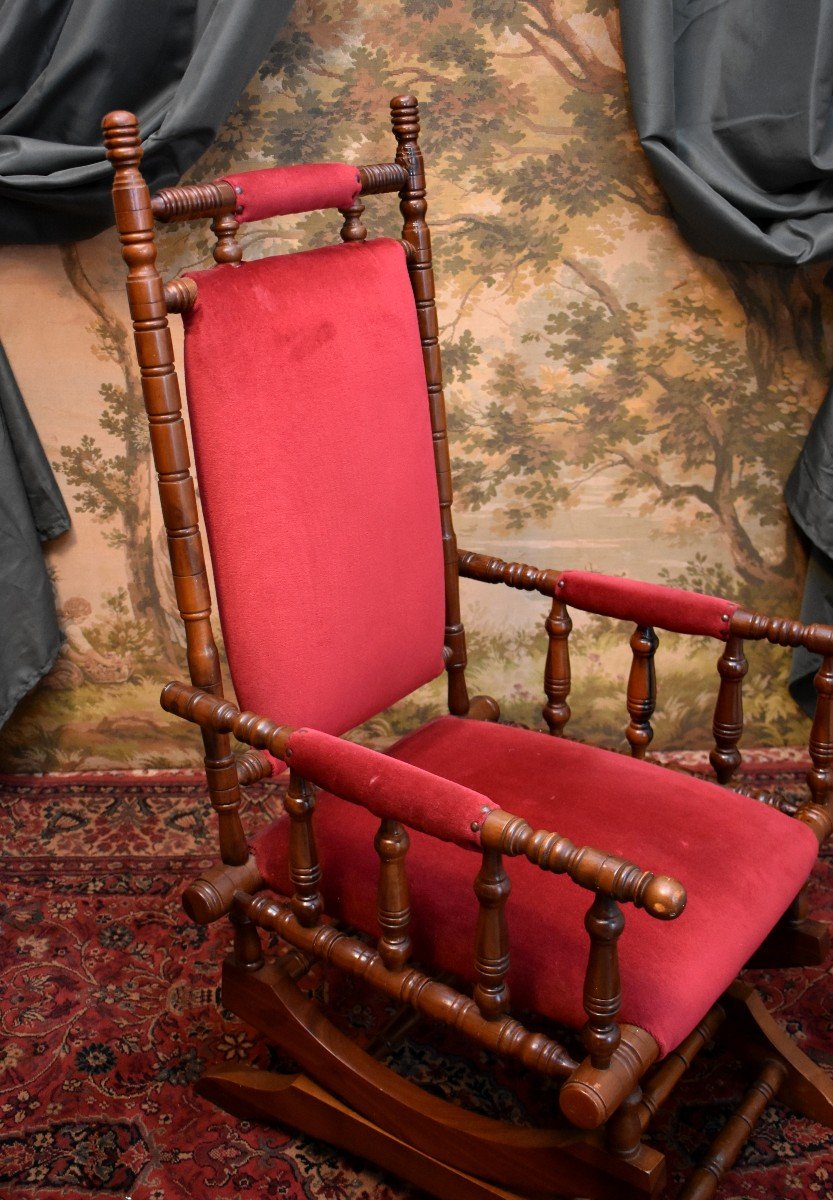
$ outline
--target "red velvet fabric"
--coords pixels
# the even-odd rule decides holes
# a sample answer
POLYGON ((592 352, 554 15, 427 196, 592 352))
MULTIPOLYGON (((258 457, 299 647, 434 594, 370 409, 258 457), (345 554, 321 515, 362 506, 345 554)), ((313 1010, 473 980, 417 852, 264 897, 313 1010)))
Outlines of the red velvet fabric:
POLYGON ((360 189, 360 177, 355 167, 340 163, 305 164, 243 172, 225 176, 223 180, 236 189, 238 205, 235 215, 239 224, 272 217, 329 208, 349 208, 360 189))
POLYGON ((185 315, 185 373, 193 443, 227 656, 240 706, 286 723, 340 734, 441 673, 444 636, 443 552, 426 385, 414 302, 401 245, 389 239, 330 247, 193 273, 199 289, 195 307, 185 315))
POLYGON ((636 624, 654 626, 674 632, 707 635, 724 640, 728 637, 730 616, 740 605, 724 599, 675 588, 582 571, 566 571, 559 576, 556 595, 572 607, 620 619, 633 620, 636 624))
POLYGON ((479 828, 488 812, 496 808, 483 794, 398 759, 314 730, 296 730, 289 739, 290 765, 306 779, 348 801, 363 806, 378 817, 399 820, 410 828, 462 846, 480 848, 479 828))
MULTIPOLYGON (((499 806, 522 816, 535 828, 545 828, 636 862, 640 867, 679 878, 688 891, 688 906, 677 921, 663 923, 626 904, 626 928, 619 942, 623 999, 621 1019, 647 1028, 667 1053, 685 1037, 735 976, 805 882, 818 852, 817 841, 808 827, 764 805, 707 783, 614 753, 524 730, 448 717, 437 720, 397 743, 391 755, 483 793, 499 806)), ((588 945, 582 919, 593 897, 564 876, 547 875, 524 860, 506 858, 512 889, 507 908, 512 954, 509 982, 515 1008, 532 1008, 576 1029, 585 1022, 581 1000, 588 945)), ((407 861, 416 959, 471 979, 476 911, 472 888, 480 856, 414 831, 407 861)), ((372 843, 378 819, 331 795, 321 792, 315 821, 327 912, 376 934, 375 893, 378 866, 372 843)), ((284 894, 288 891, 286 821, 279 820, 261 832, 253 844, 258 863, 272 888, 284 894)))

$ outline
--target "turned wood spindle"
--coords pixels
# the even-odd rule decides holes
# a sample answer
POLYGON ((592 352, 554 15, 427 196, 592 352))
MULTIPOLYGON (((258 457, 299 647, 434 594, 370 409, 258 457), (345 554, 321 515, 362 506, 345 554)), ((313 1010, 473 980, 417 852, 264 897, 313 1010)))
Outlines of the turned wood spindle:
POLYGON ((338 209, 345 221, 340 230, 340 237, 344 243, 362 242, 366 240, 368 231, 361 218, 365 210, 365 206, 360 197, 356 197, 351 207, 338 209))
POLYGON ((814 684, 817 696, 816 708, 809 741, 809 751, 813 766, 807 776, 808 786, 814 802, 821 807, 827 807, 833 783, 833 656, 825 656, 814 679, 814 684))
POLYGON ((405 868, 405 862, 409 844, 408 832, 400 822, 383 818, 373 843, 380 860, 380 869, 377 902, 377 917, 382 934, 378 943, 379 954, 388 970, 398 970, 406 966, 411 950, 410 927, 411 914, 409 892, 405 868))
POLYGON ((236 965, 241 966, 248 970, 258 970, 263 966, 264 960, 259 930, 249 917, 243 905, 235 898, 229 914, 234 930, 233 959, 236 965))
POLYGON ((585 918, 585 926, 590 937, 591 945, 584 987, 584 1007, 589 1019, 582 1031, 582 1038, 594 1068, 602 1070, 607 1069, 621 1039, 621 1033, 616 1019, 621 1003, 617 942, 624 927, 624 917, 616 901, 598 892, 585 918))
POLYGON ((449 710, 453 715, 466 716, 470 707, 465 677, 466 655, 465 631, 461 620, 457 545, 451 510, 453 497, 435 296, 430 234, 425 218, 427 210, 424 165, 418 141, 419 125, 418 103, 413 95, 402 95, 391 100, 392 129, 397 142, 396 163, 407 170, 407 181, 400 191, 400 208, 403 218, 402 239, 413 248, 407 266, 415 299, 426 377, 437 474, 445 573, 445 636, 449 710))
POLYGON ((214 217, 211 224, 211 228, 216 238, 212 253, 215 262, 219 264, 229 263, 235 265, 239 264, 243 258, 243 247, 236 241, 239 228, 238 222, 232 213, 224 213, 214 217))
MULTIPOLYGON (((164 285, 156 265, 153 212, 148 188, 139 170, 142 151, 137 120, 132 113, 116 110, 105 117, 102 124, 107 155, 115 170, 113 201, 124 261, 128 267, 127 290, 152 448, 178 606, 185 625, 187 660, 192 684, 216 697, 223 698, 219 656, 210 623, 211 605, 185 427, 170 335, 164 285)), ((222 861, 232 866, 247 862, 248 850, 239 813, 241 796, 228 734, 204 728, 205 765, 211 803, 217 813, 222 861)))
POLYGON ((313 824, 313 814, 315 806, 314 787, 290 769, 290 778, 284 805, 290 819, 289 842, 289 877, 294 889, 291 901, 292 912, 302 926, 311 927, 318 924, 323 910, 323 904, 318 888, 321 876, 316 847, 313 824))
POLYGON ((414 968, 393 972, 386 968, 378 951, 342 932, 336 926, 323 924, 314 929, 305 929, 292 914, 291 907, 264 893, 244 900, 246 912, 258 927, 274 931, 304 953, 362 980, 398 1003, 406 1004, 423 1014, 461 1032, 485 1048, 521 1062, 528 1068, 548 1077, 570 1077, 580 1066, 558 1042, 541 1033, 528 1030, 518 1021, 507 1015, 491 1020, 485 1019, 472 998, 414 968))
POLYGON ((629 640, 633 655, 627 689, 627 707, 630 718, 626 733, 632 756, 642 760, 654 735, 650 719, 656 706, 656 685, 654 655, 660 641, 651 626, 638 626, 629 640))
POLYGON ((732 635, 728 639, 722 655, 718 661, 718 671, 721 679, 713 720, 713 732, 715 747, 710 753, 709 759, 719 783, 728 784, 742 761, 738 746, 743 730, 743 714, 742 691, 743 680, 748 670, 743 641, 739 636, 732 635))
POLYGON ((545 623, 549 641, 544 674, 544 686, 547 702, 543 710, 543 716, 551 735, 561 736, 572 712, 567 701, 571 686, 571 676, 569 652, 569 638, 573 625, 566 605, 558 599, 553 599, 551 609, 545 623))
POLYGON ((750 1136, 765 1109, 777 1093, 787 1074, 786 1066, 780 1061, 770 1059, 764 1062, 761 1072, 744 1097, 740 1105, 710 1146, 708 1155, 692 1173, 679 1195, 678 1200, 712 1200, 723 1177, 733 1166, 743 1146, 750 1136))
POLYGON ((475 968, 477 979, 473 995, 481 1014, 489 1020, 505 1014, 509 1005, 509 992, 506 981, 510 960, 508 933, 505 910, 510 891, 510 881, 504 869, 502 854, 484 847, 481 867, 475 880, 474 889, 479 905, 475 939, 475 968))

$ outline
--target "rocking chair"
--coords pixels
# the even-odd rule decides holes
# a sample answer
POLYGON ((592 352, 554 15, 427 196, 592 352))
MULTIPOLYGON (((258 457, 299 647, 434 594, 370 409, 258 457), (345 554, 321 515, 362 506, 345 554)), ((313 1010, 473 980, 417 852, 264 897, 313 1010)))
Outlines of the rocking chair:
POLYGON ((457 549, 451 517, 451 486, 417 102, 402 95, 391 102, 396 160, 364 167, 328 164, 262 170, 149 194, 139 170, 141 140, 133 114, 114 111, 103 122, 152 445, 192 683, 166 685, 161 705, 201 728, 209 794, 218 817, 221 863, 187 887, 184 908, 198 924, 230 915, 235 942, 223 968, 222 1003, 298 1062, 294 1076, 231 1065, 207 1072, 199 1090, 234 1114, 276 1121, 357 1152, 440 1198, 579 1196, 602 1200, 658 1195, 665 1183, 665 1156, 642 1139, 653 1117, 700 1049, 725 1025, 757 1070, 750 1090, 682 1191, 687 1200, 710 1197, 772 1096, 833 1127, 833 1085, 776 1024, 739 973, 745 964, 818 964, 828 950, 826 929, 808 919, 804 884, 833 823, 828 797, 833 781, 833 629, 753 614, 722 598, 575 570, 545 570, 457 549), (427 1094, 354 1044, 299 987, 299 979, 321 961, 364 980, 392 1000, 551 1081, 556 1119, 543 1129, 500 1122, 427 1094), (807 647, 823 656, 810 749, 809 798, 792 812, 783 800, 746 795, 730 786, 739 763, 746 639, 807 647), (495 700, 468 696, 458 577, 538 592, 549 599, 545 734, 500 724, 495 700), (711 761, 718 782, 700 780, 647 761, 655 696, 655 627, 722 642, 711 761), (626 756, 567 739, 570 607, 633 622, 626 756), (341 244, 244 263, 236 235, 245 221, 330 207, 342 214, 341 244), (414 730, 384 754, 340 737, 444 670, 450 713, 414 730), (185 326, 185 376, 194 450, 227 654, 240 709, 224 699, 186 435, 166 316, 181 312, 185 326), (154 223, 212 218, 216 266, 163 283, 155 265, 154 223), (242 786, 290 767, 284 815, 246 840, 239 812, 242 786), (403 240, 367 239, 363 200, 374 193, 399 193, 403 240), (528 1010, 580 1034, 583 1056, 509 1015, 528 1010), (267 962, 259 931, 278 934, 285 952, 267 962), (229 734, 250 748, 235 758, 229 734))

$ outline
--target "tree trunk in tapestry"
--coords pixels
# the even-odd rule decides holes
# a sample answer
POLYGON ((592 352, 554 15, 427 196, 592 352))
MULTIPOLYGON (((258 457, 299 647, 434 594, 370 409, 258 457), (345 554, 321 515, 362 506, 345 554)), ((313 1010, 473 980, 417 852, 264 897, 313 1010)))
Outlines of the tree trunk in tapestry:
POLYGON ((93 436, 87 434, 78 446, 61 446, 61 459, 53 465, 63 472, 69 484, 79 489, 72 495, 78 511, 89 513, 102 524, 117 516, 122 527, 108 529, 104 536, 108 543, 124 549, 128 597, 133 616, 156 658, 161 656, 160 669, 182 672, 182 657, 170 634, 154 573, 150 511, 152 464, 139 376, 133 358, 128 328, 111 309, 85 273, 76 243, 61 246, 62 261, 68 281, 97 317, 92 329, 96 339, 94 352, 115 362, 122 373, 123 385, 103 384, 99 390, 104 405, 99 419, 100 428, 123 441, 123 452, 107 458, 93 436))

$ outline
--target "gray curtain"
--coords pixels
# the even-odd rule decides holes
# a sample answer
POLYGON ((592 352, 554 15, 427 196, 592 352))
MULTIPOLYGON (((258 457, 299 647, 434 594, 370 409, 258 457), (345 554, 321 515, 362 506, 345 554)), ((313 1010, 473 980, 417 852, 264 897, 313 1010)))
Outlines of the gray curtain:
MULTIPOLYGON (((620 0, 622 31, 634 119, 644 149, 671 204, 682 233, 698 252, 722 259, 794 266, 833 258, 833 4, 828 0, 620 0)), ((819 411, 785 490, 790 513, 811 542, 811 562, 802 610, 803 619, 833 621, 833 391, 819 411)), ((811 681, 819 660, 800 650, 794 658, 790 689, 808 710, 815 700, 811 681)))
MULTIPOLYGON (((145 152, 143 167, 152 188, 173 184, 204 151, 266 54, 291 8, 289 0, 0 0, 0 243, 70 242, 94 235, 113 223, 110 195, 111 170, 101 146, 100 123, 105 112, 119 107, 138 113, 145 152)), ((68 529, 69 517, 4 353, 0 346, 0 623, 0 725, 22 697, 50 668, 61 645, 50 585, 39 543, 68 529)))
POLYGON ((4 629, 0 642, 0 726, 4 723, 19 700, 51 669, 61 645, 52 591, 40 550, 40 542, 56 537, 69 528, 69 516, 14 379, 6 356, 0 345, 0 615, 4 629))

